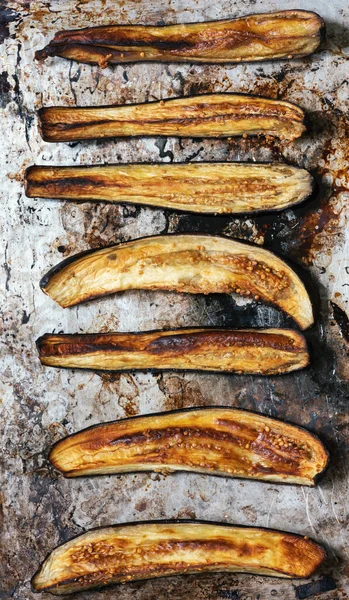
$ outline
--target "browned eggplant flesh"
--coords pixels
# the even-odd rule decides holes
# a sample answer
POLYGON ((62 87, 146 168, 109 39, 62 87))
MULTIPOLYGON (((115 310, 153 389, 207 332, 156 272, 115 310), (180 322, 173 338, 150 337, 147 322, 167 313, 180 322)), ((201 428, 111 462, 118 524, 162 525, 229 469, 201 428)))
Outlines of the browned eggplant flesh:
POLYGON ((172 575, 214 572, 232 572, 288 578, 310 577, 324 561, 326 554, 322 547, 306 537, 280 531, 195 521, 160 521, 144 523, 120 525, 92 530, 69 541, 54 549, 31 580, 35 591, 46 591, 56 594, 65 594, 105 585, 172 575))
POLYGON ((26 173, 26 194, 30 197, 65 199, 76 201, 97 200, 118 203, 126 202, 200 213, 251 213, 270 210, 281 210, 300 202, 312 193, 313 179, 306 170, 279 163, 266 164, 248 163, 204 163, 166 164, 139 164, 88 166, 31 166, 26 173))
POLYGON ((39 111, 41 133, 44 140, 49 142, 74 141, 86 139, 139 136, 217 137, 223 137, 264 134, 286 140, 292 140, 301 136, 305 129, 304 122, 304 114, 301 108, 286 101, 239 94, 218 93, 171 99, 132 105, 116 105, 100 107, 66 107, 58 106, 43 108, 39 111))
POLYGON ((58 367, 119 371, 150 370, 182 370, 243 373, 267 375, 290 372, 305 367, 310 361, 304 337, 296 331, 281 329, 255 330, 203 329, 197 328, 157 332, 136 333, 64 334, 47 334, 38 339, 37 344, 40 360, 44 365, 58 367))
POLYGON ((175 471, 189 471, 209 474, 312 486, 327 466, 328 454, 318 438, 302 428, 252 412, 224 407, 192 409, 135 417, 93 426, 63 439, 54 445, 49 456, 51 463, 67 477, 146 471, 161 471, 167 473, 175 471))
POLYGON ((319 45, 324 33, 324 23, 317 13, 299 10, 288 10, 270 13, 250 15, 235 19, 209 22, 159 26, 129 25, 110 25, 58 32, 47 46, 35 54, 37 59, 44 59, 48 56, 58 56, 77 61, 94 64, 104 68, 110 63, 127 63, 147 61, 166 62, 215 63, 257 61, 276 59, 284 59, 308 55, 314 52, 319 45))
POLYGON ((160 290, 205 294, 214 293, 234 293, 274 305, 292 317, 303 330, 313 324, 313 314, 311 302, 305 286, 298 276, 286 263, 271 252, 258 246, 245 243, 228 238, 196 234, 176 234, 143 238, 69 258, 47 273, 41 281, 42 290, 63 307, 68 307, 90 299, 131 289, 160 290))

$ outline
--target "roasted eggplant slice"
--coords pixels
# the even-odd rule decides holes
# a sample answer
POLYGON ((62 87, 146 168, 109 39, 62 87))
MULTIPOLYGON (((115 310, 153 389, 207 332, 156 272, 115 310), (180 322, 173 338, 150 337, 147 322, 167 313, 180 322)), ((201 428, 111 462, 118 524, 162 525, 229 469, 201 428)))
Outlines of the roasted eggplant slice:
POLYGON ((55 594, 65 594, 105 585, 173 575, 209 572, 237 572, 286 578, 302 578, 311 576, 326 558, 326 552, 321 546, 306 537, 275 530, 196 521, 154 521, 119 525, 89 531, 56 548, 47 558, 32 579, 32 585, 35 591, 46 591, 55 594))
POLYGON ((200 409, 190 409, 130 418, 94 426, 67 437, 54 445, 49 455, 50 462, 67 477, 143 471, 191 471, 231 477, 237 477, 312 486, 327 466, 328 454, 321 442, 316 436, 299 427, 252 412, 224 407, 211 407, 200 409))
POLYGON ((69 59, 87 63, 98 64, 103 68, 109 63, 124 63, 148 61, 165 62, 195 62, 218 63, 290 58, 308 55, 316 50, 321 40, 324 29, 324 22, 316 13, 297 10, 289 10, 271 13, 251 15, 236 19, 220 21, 163 26, 113 25, 58 32, 47 46, 35 54, 37 59, 44 59, 48 56, 59 56, 69 59))
POLYGON ((293 371, 304 367, 310 362, 304 337, 296 331, 280 329, 255 330, 203 329, 181 329, 172 331, 133 333, 72 334, 47 334, 38 339, 37 345, 41 362, 48 366, 118 371, 143 370, 185 370, 247 373, 267 375, 293 371))
POLYGON ((301 136, 305 129, 303 111, 297 106, 288 102, 246 95, 220 93, 178 98, 132 105, 116 105, 101 107, 56 107, 42 108, 39 112, 42 137, 48 142, 71 141, 98 138, 140 136, 219 137, 262 134, 290 140, 301 136))
POLYGON ((127 202, 201 213, 250 213, 269 210, 280 210, 300 202, 311 194, 313 187, 313 179, 306 170, 284 164, 214 163, 184 164, 148 164, 72 167, 32 166, 26 171, 26 195, 32 197, 67 199, 76 201, 97 200, 120 203, 127 202))
POLYGON ((235 293, 272 304, 287 313, 304 329, 313 324, 313 314, 310 299, 303 283, 293 270, 283 261, 272 253, 262 248, 227 238, 196 234, 177 234, 144 238, 76 256, 65 260, 46 274, 40 284, 43 291, 65 308, 93 298, 131 289, 165 290, 192 293, 235 293))

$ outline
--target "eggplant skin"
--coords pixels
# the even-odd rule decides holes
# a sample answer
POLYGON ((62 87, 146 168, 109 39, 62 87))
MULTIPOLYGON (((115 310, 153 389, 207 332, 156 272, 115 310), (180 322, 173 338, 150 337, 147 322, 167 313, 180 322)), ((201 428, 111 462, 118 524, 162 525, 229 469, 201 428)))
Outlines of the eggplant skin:
POLYGON ((58 56, 77 61, 99 65, 103 69, 109 64, 129 63, 149 61, 164 62, 216 63, 260 61, 274 59, 286 59, 309 55, 317 49, 324 35, 325 28, 323 19, 317 13, 299 10, 288 10, 263 14, 256 14, 230 20, 163 26, 125 25, 113 25, 58 32, 46 47, 36 52, 35 59, 42 60, 49 56, 58 56))
POLYGON ((130 105, 112 105, 101 107, 64 107, 60 106, 46 107, 39 110, 40 129, 43 139, 48 142, 79 141, 77 140, 117 137, 154 136, 205 137, 211 138, 263 134, 286 140, 292 140, 301 136, 305 129, 304 122, 304 114, 301 108, 289 102, 242 94, 218 93, 192 96, 130 105))
POLYGON ((223 237, 197 234, 174 234, 148 237, 71 257, 57 265, 42 278, 40 285, 43 291, 64 308, 98 297, 131 289, 160 290, 205 294, 214 293, 235 293, 274 305, 292 317, 303 330, 309 327, 314 321, 312 306, 307 290, 299 277, 286 263, 271 252, 257 246, 223 237))
POLYGON ((125 524, 95 529, 74 538, 52 551, 32 579, 32 588, 36 591, 65 594, 115 583, 123 583, 172 575, 214 572, 237 572, 286 578, 302 578, 311 576, 326 558, 326 552, 321 546, 306 537, 276 530, 220 524, 201 521, 153 521, 125 524))
POLYGON ((161 471, 165 472, 184 471, 198 472, 207 474, 313 486, 328 465, 328 453, 319 439, 304 429, 257 413, 225 407, 196 408, 129 418, 93 426, 71 435, 57 442, 50 451, 49 459, 53 466, 67 477, 125 473, 140 471, 161 471))
POLYGON ((307 366, 309 359, 305 338, 299 333, 292 330, 278 329, 256 330, 203 329, 195 328, 156 332, 132 333, 72 334, 46 334, 37 340, 37 346, 41 363, 47 366, 113 371, 180 370, 219 372, 229 372, 266 375, 290 372, 307 366))
POLYGON ((313 190, 313 179, 308 171, 285 164, 229 163, 189 163, 161 164, 144 164, 73 167, 63 166, 32 166, 27 169, 25 178, 26 196, 31 197, 66 199, 75 201, 98 200, 110 202, 140 204, 199 213, 251 213, 270 210, 281 210, 298 203, 310 196, 313 190))

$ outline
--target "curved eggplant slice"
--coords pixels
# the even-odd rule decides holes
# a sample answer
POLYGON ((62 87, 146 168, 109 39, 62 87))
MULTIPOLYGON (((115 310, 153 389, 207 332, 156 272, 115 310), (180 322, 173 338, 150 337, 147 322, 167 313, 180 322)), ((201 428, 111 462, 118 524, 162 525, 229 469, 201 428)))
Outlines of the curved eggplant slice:
POLYGON ((304 131, 304 114, 301 108, 289 102, 239 94, 220 93, 170 99, 133 105, 116 105, 100 107, 65 107, 59 106, 39 109, 42 138, 47 142, 74 141, 86 139, 138 136, 219 137, 265 134, 288 140, 300 137, 304 131))
POLYGON ((327 466, 328 453, 319 439, 304 429, 257 413, 225 407, 211 407, 199 409, 191 409, 139 416, 93 426, 65 438, 54 445, 49 454, 49 461, 67 477, 148 471, 189 471, 229 477, 236 477, 312 486, 327 466))
POLYGON ((179 163, 177 164, 147 164, 71 167, 33 166, 26 170, 26 196, 33 197, 67 199, 75 201, 96 200, 120 203, 127 202, 187 211, 205 213, 250 213, 269 210, 280 210, 298 203, 312 194, 313 184, 312 176, 305 170, 284 164, 228 163, 179 163))
POLYGON ((298 10, 289 10, 262 14, 249 15, 238 19, 164 26, 122 25, 113 25, 58 32, 47 46, 35 54, 37 60, 44 59, 48 56, 59 56, 72 60, 99 65, 104 69, 108 63, 130 63, 147 61, 166 62, 216 63, 256 61, 275 59, 283 59, 309 55, 317 49, 324 31, 324 21, 316 13, 298 10))
POLYGON ((106 585, 180 574, 189 574, 207 572, 237 572, 286 578, 298 578, 309 577, 325 561, 326 553, 322 546, 303 536, 270 529, 237 526, 199 521, 154 521, 119 525, 92 530, 74 538, 52 551, 32 579, 32 586, 35 591, 46 591, 55 594, 66 594, 106 585))
POLYGON ((175 234, 171 235, 147 237, 69 258, 55 267, 44 276, 40 284, 43 291, 64 308, 71 306, 90 299, 130 289, 159 290, 206 294, 213 293, 236 293, 272 304, 289 314, 303 330, 313 324, 313 312, 309 296, 302 281, 286 263, 269 251, 262 248, 228 238, 196 234, 175 234))
POLYGON ((220 372, 230 372, 269 375, 290 372, 305 367, 309 361, 305 338, 296 331, 279 329, 257 330, 200 329, 194 328, 157 332, 135 333, 67 334, 46 334, 37 340, 40 361, 47 366, 119 371, 150 370, 186 370, 220 372))

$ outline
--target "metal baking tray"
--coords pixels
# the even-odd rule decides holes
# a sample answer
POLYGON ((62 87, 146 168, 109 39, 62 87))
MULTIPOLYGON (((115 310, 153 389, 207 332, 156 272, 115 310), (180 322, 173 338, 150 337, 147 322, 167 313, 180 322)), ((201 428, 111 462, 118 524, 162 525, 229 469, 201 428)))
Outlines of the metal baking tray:
POLYGON ((29 580, 47 553, 57 545, 91 527, 136 520, 182 517, 285 529, 313 537, 328 548, 329 559, 322 571, 310 581, 291 581, 262 577, 224 574, 165 578, 79 594, 80 600, 221 599, 251 600, 317 598, 343 600, 349 597, 348 526, 348 357, 349 337, 348 310, 349 274, 348 237, 348 104, 349 8, 346 0, 308 0, 291 5, 287 0, 175 0, 123 1, 103 0, 3 0, 0 7, 1 97, 1 213, 4 256, 2 278, 2 406, 3 467, 1 487, 3 507, 0 599, 33 600, 29 580), (136 331, 194 325, 279 326, 290 324, 277 310, 231 296, 196 296, 132 291, 64 310, 39 291, 40 276, 63 258, 77 252, 151 234, 195 231, 216 233, 249 240, 273 250, 304 267, 320 296, 317 323, 307 334, 312 353, 312 366, 300 372, 276 377, 168 373, 160 374, 98 374, 42 368, 38 360, 34 340, 45 332, 136 331), (52 443, 65 435, 95 423, 126 416, 184 407, 222 404, 251 409, 308 427, 319 435, 331 452, 330 469, 315 489, 184 474, 166 476, 157 473, 65 480, 50 469, 46 455, 52 443), (311 169, 319 182, 317 194, 303 205, 276 214, 247 217, 208 217, 140 207, 27 199, 23 191, 24 170, 31 164, 96 164, 140 161, 283 160, 311 169), (291 61, 218 66, 214 65, 143 64, 109 67, 103 70, 53 57, 40 64, 33 60, 35 50, 44 46, 57 30, 109 23, 175 23, 217 19, 292 7, 315 10, 327 20, 327 39, 315 56, 291 61), (38 132, 36 110, 49 104, 80 105, 139 102, 211 91, 242 91, 298 102, 308 113, 308 133, 290 144, 260 139, 209 140, 147 139, 51 144, 43 142, 38 132))

